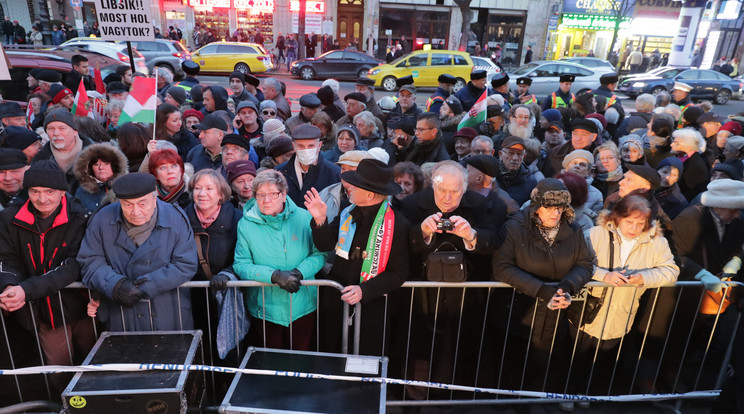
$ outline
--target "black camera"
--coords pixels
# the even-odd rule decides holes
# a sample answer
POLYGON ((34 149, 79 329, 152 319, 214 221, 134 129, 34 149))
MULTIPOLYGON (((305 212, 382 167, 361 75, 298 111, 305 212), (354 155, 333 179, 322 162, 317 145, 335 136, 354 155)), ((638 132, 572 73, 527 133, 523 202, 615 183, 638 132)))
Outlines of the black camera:
POLYGON ((451 231, 455 228, 454 227, 452 223, 449 219, 445 218, 443 218, 443 219, 437 222, 437 228, 438 230, 447 231, 451 231))

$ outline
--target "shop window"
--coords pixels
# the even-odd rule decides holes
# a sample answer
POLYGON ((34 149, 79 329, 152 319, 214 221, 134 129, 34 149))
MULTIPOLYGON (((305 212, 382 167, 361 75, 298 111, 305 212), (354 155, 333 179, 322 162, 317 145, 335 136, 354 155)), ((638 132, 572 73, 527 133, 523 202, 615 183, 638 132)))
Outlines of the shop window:
POLYGON ((467 61, 463 56, 459 55, 455 55, 454 58, 454 65, 469 65, 467 61))
POLYGON ((448 54, 438 54, 436 53, 431 55, 431 66, 440 66, 444 65, 448 66, 452 64, 452 55, 448 54))
POLYGON ((428 55, 424 54, 424 55, 411 56, 408 61, 408 66, 415 67, 422 66, 426 66, 427 62, 428 55))

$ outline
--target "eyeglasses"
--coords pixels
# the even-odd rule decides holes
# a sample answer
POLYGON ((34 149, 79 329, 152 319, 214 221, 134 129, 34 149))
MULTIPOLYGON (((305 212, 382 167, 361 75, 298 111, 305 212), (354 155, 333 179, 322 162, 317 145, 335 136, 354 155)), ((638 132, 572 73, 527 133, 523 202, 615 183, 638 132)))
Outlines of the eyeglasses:
POLYGON ((274 200, 278 199, 281 193, 279 192, 271 192, 269 193, 259 193, 255 194, 255 198, 258 200, 274 200))
POLYGON ((432 127, 433 128, 415 128, 415 132, 422 132, 427 130, 436 129, 432 127))
POLYGON ((263 113, 261 114, 266 115, 275 116, 276 114, 276 112, 275 111, 271 111, 265 110, 261 112, 263 113))

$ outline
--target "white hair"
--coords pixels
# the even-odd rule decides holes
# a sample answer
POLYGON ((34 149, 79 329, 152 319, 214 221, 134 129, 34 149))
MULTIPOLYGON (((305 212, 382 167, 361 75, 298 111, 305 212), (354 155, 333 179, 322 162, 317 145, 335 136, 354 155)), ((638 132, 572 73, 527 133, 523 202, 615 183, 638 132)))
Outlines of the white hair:
POLYGON ((338 95, 339 90, 340 86, 338 81, 334 79, 330 78, 322 82, 321 87, 327 86, 331 88, 334 93, 334 94, 338 95))
POLYGON ((488 147, 489 151, 494 149, 494 145, 493 141, 490 137, 483 135, 479 135, 475 137, 471 143, 471 145, 476 143, 483 143, 488 147))
POLYGON ((705 151, 706 147, 706 143, 702 136, 699 132, 692 128, 682 128, 684 129, 677 130, 672 133, 672 136, 674 140, 679 142, 682 146, 687 147, 689 152, 690 149, 701 153, 705 151))
POLYGON ((432 186, 436 188, 443 182, 445 177, 453 176, 456 174, 460 174, 462 181, 462 187, 463 191, 467 189, 468 175, 468 171, 460 164, 455 161, 449 160, 445 161, 440 161, 433 166, 431 173, 432 179, 432 186))
POLYGON ((377 128, 374 115, 370 112, 365 110, 361 112, 354 116, 353 120, 355 123, 358 121, 364 122, 365 125, 369 127, 370 126, 374 127, 373 131, 377 133, 377 128))
POLYGON ((649 94, 642 94, 636 98, 635 106, 636 110, 640 112, 649 112, 653 111, 656 103, 656 99, 653 95, 649 94))
POLYGON ((158 67, 157 70, 157 77, 162 78, 167 82, 165 83, 169 83, 173 82, 174 77, 173 74, 168 68, 164 67, 158 67))
POLYGON ((111 111, 116 110, 123 111, 124 101, 114 99, 116 100, 113 100, 109 101, 105 109, 106 113, 110 115, 111 111))

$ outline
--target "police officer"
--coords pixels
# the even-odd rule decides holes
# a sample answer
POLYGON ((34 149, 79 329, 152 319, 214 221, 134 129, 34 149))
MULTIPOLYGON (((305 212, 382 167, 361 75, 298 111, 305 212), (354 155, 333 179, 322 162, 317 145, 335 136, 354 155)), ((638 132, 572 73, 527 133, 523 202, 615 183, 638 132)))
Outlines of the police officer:
POLYGON ((517 92, 518 96, 512 101, 512 105, 523 104, 528 105, 532 103, 538 103, 538 100, 535 95, 528 92, 532 82, 532 79, 528 77, 521 77, 516 80, 517 88, 517 92))
POLYGON ((562 107, 569 107, 575 98, 575 95, 570 90, 576 76, 572 74, 562 74, 559 79, 559 89, 549 95, 543 103, 542 108, 543 111, 549 109, 554 109, 562 107))
POLYGON ((497 74, 491 79, 492 92, 489 92, 489 95, 494 94, 501 95, 504 99, 504 104, 502 107, 504 111, 508 111, 511 107, 511 103, 515 98, 509 89, 509 83, 510 79, 508 75, 504 72, 497 74))
POLYGON ((430 112, 439 113, 443 103, 451 94, 453 86, 456 84, 456 78, 449 74, 441 74, 438 78, 439 85, 434 94, 427 99, 425 108, 425 112, 430 112))
POLYGON ((690 94, 692 87, 685 83, 679 82, 675 82, 673 87, 671 91, 672 99, 673 103, 679 106, 682 112, 682 113, 678 122, 678 128, 682 128, 682 122, 684 115, 685 111, 690 107, 694 105, 690 98, 690 94))
POLYGON ((615 72, 604 74, 600 77, 600 86, 593 91, 596 99, 597 96, 604 96, 607 100, 605 107, 605 112, 608 108, 613 107, 618 111, 619 117, 617 125, 624 119, 625 115, 622 105, 617 97, 614 93, 619 80, 619 76, 615 72))
POLYGON ((191 96, 190 92, 193 87, 200 84, 199 80, 195 77, 200 73, 200 67, 197 63, 192 60, 188 60, 183 62, 182 62, 181 66, 185 74, 184 79, 179 82, 175 83, 172 87, 179 87, 185 90, 187 94, 187 101, 191 103, 191 96))
POLYGON ((470 73, 470 82, 464 87, 459 90, 455 95, 461 102, 464 111, 468 111, 486 90, 487 78, 487 72, 484 70, 477 70, 470 73))
MULTIPOLYGON (((407 76, 396 79, 396 85, 399 91, 403 86, 408 85, 412 85, 414 84, 414 80, 412 74, 407 76)), ((399 100, 399 93, 397 93, 392 97, 396 104, 396 108, 399 100)))

